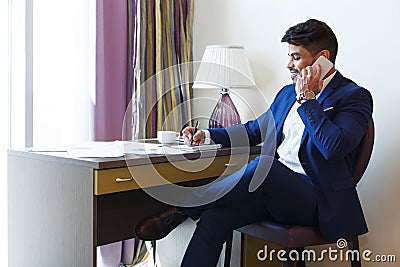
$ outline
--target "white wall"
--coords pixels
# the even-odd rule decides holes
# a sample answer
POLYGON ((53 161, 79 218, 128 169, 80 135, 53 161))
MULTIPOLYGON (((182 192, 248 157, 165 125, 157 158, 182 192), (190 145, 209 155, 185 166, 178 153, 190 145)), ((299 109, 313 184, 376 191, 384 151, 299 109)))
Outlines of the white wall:
MULTIPOLYGON (((194 60, 200 60, 206 44, 242 44, 246 48, 257 84, 270 102, 277 91, 285 84, 290 82, 289 74, 286 68, 287 58, 287 45, 279 42, 288 27, 311 18, 316 18, 326 22, 332 27, 339 41, 339 49, 336 67, 343 74, 370 90, 374 99, 374 117, 376 129, 375 147, 370 164, 358 188, 370 231, 360 239, 362 249, 370 249, 376 254, 395 254, 398 262, 400 261, 400 193, 400 163, 397 152, 400 151, 400 121, 397 115, 400 96, 398 73, 400 38, 399 32, 400 18, 400 2, 396 0, 373 1, 369 0, 339 0, 329 3, 316 0, 293 1, 237 0, 200 0, 195 3, 194 40, 194 60)), ((218 98, 218 92, 195 91, 195 96, 211 95, 218 98)), ((340 262, 332 265, 325 261, 311 266, 341 266, 340 262)), ((204 113, 209 107, 196 107, 195 111, 204 113)), ((382 266, 398 266, 398 264, 382 263, 382 266)), ((372 262, 363 266, 381 266, 372 262)), ((254 98, 251 102, 258 103, 254 98)))

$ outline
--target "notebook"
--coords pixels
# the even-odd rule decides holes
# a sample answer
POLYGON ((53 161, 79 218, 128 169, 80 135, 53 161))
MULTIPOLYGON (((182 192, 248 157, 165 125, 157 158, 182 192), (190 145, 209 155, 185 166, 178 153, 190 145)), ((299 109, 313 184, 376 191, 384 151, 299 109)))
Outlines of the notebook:
POLYGON ((193 152, 199 151, 216 150, 220 148, 221 148, 221 144, 210 144, 206 145, 193 146, 187 145, 179 145, 171 146, 172 148, 176 148, 182 151, 193 152))

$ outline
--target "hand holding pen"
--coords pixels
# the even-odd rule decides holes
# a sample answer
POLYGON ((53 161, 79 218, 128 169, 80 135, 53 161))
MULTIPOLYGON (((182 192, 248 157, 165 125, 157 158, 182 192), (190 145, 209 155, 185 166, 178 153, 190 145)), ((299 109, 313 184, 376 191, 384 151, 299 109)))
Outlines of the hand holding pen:
POLYGON ((190 141, 190 145, 193 145, 193 138, 196 133, 198 129, 199 123, 199 121, 196 121, 194 127, 192 134, 192 136, 190 141))

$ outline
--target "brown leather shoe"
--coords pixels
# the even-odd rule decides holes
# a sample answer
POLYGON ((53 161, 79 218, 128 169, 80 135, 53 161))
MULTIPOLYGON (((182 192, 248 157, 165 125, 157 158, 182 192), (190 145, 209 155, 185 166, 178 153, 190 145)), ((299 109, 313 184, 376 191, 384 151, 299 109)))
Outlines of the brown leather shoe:
POLYGON ((136 225, 135 230, 136 236, 142 240, 148 241, 157 240, 161 239, 165 237, 174 229, 180 224, 188 218, 187 214, 183 211, 182 211, 177 208, 173 208, 168 210, 157 215, 145 218, 136 225))

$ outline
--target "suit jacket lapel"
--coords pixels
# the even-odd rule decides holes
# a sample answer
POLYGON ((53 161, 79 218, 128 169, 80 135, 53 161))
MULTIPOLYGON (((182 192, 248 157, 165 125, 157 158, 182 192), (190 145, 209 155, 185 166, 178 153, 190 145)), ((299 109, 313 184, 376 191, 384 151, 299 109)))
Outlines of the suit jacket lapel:
POLYGON ((318 101, 321 105, 325 99, 334 92, 335 88, 336 88, 343 77, 338 70, 337 72, 331 81, 321 93, 322 94, 318 97, 318 101))

